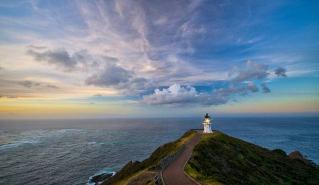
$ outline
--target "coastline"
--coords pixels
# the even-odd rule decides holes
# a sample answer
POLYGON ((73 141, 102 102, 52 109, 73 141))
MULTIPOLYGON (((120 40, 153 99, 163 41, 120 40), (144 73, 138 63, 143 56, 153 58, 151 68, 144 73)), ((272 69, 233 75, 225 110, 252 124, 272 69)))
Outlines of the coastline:
MULTIPOLYGON (((230 139, 230 146, 236 143, 245 150, 256 150, 256 153, 252 153, 255 157, 266 155, 269 157, 266 161, 273 165, 284 169, 287 165, 291 165, 292 169, 297 170, 297 166, 299 171, 304 169, 307 173, 300 173, 301 175, 297 177, 291 176, 292 171, 289 171, 287 167, 288 172, 280 174, 286 178, 292 178, 291 182, 299 182, 299 178, 307 177, 313 173, 319 173, 319 169, 317 165, 306 159, 298 152, 294 155, 286 155, 281 149, 274 150, 270 150, 244 141, 239 139, 228 136, 218 131, 214 131, 214 134, 204 134, 199 144, 196 144, 194 150, 196 154, 192 153, 190 158, 187 159, 185 163, 183 163, 183 174, 191 178, 194 184, 211 184, 212 182, 217 183, 216 179, 212 181, 211 177, 204 181, 202 177, 199 179, 199 172, 194 173, 191 167, 194 163, 194 155, 198 154, 199 149, 207 139, 207 137, 218 137, 230 139), (285 165, 279 166, 274 162, 278 160, 285 161, 285 165), (315 170, 310 173, 309 169, 315 170)), ((180 156, 179 154, 163 168, 160 167, 160 162, 172 153, 170 152, 165 155, 163 155, 155 161, 153 161, 147 165, 145 165, 154 155, 158 155, 167 143, 154 151, 150 157, 141 162, 130 162, 125 166, 114 176, 102 183, 103 185, 116 184, 140 185, 147 184, 163 184, 167 185, 174 184, 178 184, 179 174, 175 177, 175 181, 171 182, 164 178, 162 178, 163 170, 175 162, 173 161, 180 156), (141 179, 145 178, 147 173, 153 173, 152 177, 147 176, 148 181, 142 181, 141 179)), ((254 176, 262 182, 272 181, 268 177, 261 174, 254 176)), ((264 170, 263 164, 261 162, 259 165, 255 164, 258 170, 264 170)), ((190 132, 198 132, 193 130, 194 131, 189 131, 182 137, 173 143, 177 142, 184 138, 190 132)), ((271 174, 278 174, 278 172, 266 170, 271 174)), ((309 182, 314 181, 317 183, 319 179, 310 179, 309 182)), ((252 164, 247 157, 247 164, 250 165, 252 164)), ((229 160, 225 154, 225 161, 229 160)), ((237 153, 233 150, 228 153, 237 153)), ((234 166, 232 170, 238 170, 234 166)), ((223 144, 227 146, 228 142, 223 144)), ((178 150, 174 150, 174 152, 178 152, 178 150)), ((214 163, 214 159, 210 162, 214 163)), ((201 170, 209 170, 209 168, 201 170)), ((193 183, 185 183, 189 185, 193 183)), ((305 183, 309 185, 313 183, 305 183)), ((190 141, 189 137, 187 141, 190 141)), ((222 156, 218 156, 222 159, 222 156)), ((236 176, 231 178, 237 178, 236 176)), ((240 160, 244 157, 243 155, 240 160)), ((184 144, 188 142, 184 142, 184 144)))

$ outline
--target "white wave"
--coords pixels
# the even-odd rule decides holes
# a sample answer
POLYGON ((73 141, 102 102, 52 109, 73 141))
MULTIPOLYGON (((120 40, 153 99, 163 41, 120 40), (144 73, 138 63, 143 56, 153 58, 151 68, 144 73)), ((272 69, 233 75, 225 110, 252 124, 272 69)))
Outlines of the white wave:
POLYGON ((97 172, 93 175, 89 177, 87 184, 88 185, 96 185, 96 183, 92 182, 92 178, 95 176, 100 175, 106 173, 111 173, 113 177, 116 173, 116 172, 112 170, 114 169, 108 168, 103 168, 103 169, 97 172))

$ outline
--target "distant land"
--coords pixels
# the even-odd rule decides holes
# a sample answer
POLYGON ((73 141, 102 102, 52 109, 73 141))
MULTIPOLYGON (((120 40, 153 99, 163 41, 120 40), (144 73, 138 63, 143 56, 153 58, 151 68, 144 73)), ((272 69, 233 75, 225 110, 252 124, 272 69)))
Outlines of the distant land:
POLYGON ((219 131, 215 131, 210 134, 203 134, 197 130, 190 130, 177 140, 163 145, 158 148, 152 153, 150 157, 141 162, 137 161, 128 163, 112 177, 107 176, 108 178, 101 184, 106 185, 120 185, 124 184, 133 185, 150 185, 163 184, 168 185, 172 184, 165 173, 165 170, 172 167, 188 150, 192 141, 196 143, 189 159, 183 169, 184 177, 175 176, 175 185, 182 184, 177 180, 187 180, 184 178, 189 178, 189 184, 215 185, 232 184, 274 184, 283 185, 304 184, 315 185, 319 184, 319 169, 318 165, 303 157, 301 153, 296 151, 288 155, 281 149, 270 150, 247 142, 227 135, 219 131), (199 141, 195 141, 197 136, 199 141))

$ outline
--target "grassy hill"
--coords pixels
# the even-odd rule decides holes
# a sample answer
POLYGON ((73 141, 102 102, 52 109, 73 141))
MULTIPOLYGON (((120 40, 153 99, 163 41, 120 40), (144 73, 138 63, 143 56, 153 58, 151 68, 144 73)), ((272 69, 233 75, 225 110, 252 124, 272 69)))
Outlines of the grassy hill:
POLYGON ((113 184, 120 185, 124 184, 133 185, 149 185, 154 184, 153 180, 154 176, 158 175, 160 167, 159 166, 159 162, 164 158, 169 155, 176 153, 189 139, 196 135, 196 131, 187 131, 182 137, 175 141, 163 145, 158 148, 152 153, 150 157, 141 162, 136 161, 127 163, 120 171, 116 173, 117 174, 106 181, 101 185, 115 185, 113 184))
POLYGON ((287 156, 284 151, 278 149, 272 151, 244 141, 231 137, 219 132, 215 132, 214 134, 207 134, 203 135, 199 144, 195 147, 191 158, 184 170, 197 181, 204 185, 215 185, 224 184, 235 185, 239 184, 246 185, 267 185, 271 184, 282 185, 295 185, 308 184, 319 185, 319 167, 309 161, 301 159, 293 159, 287 156))

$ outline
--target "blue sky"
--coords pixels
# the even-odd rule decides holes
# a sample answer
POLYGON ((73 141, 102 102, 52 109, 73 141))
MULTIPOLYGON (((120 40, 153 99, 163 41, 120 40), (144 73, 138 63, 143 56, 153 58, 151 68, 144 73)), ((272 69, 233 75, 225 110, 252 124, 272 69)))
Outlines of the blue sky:
POLYGON ((319 106, 319 5, 318 1, 298 1, 294 0, 278 1, 207 1, 203 0, 181 1, 59 1, 33 0, 7 1, 0 1, 0 116, 4 118, 25 117, 92 117, 159 116, 195 116, 207 112, 219 115, 243 114, 247 115, 260 114, 318 114, 319 106))

